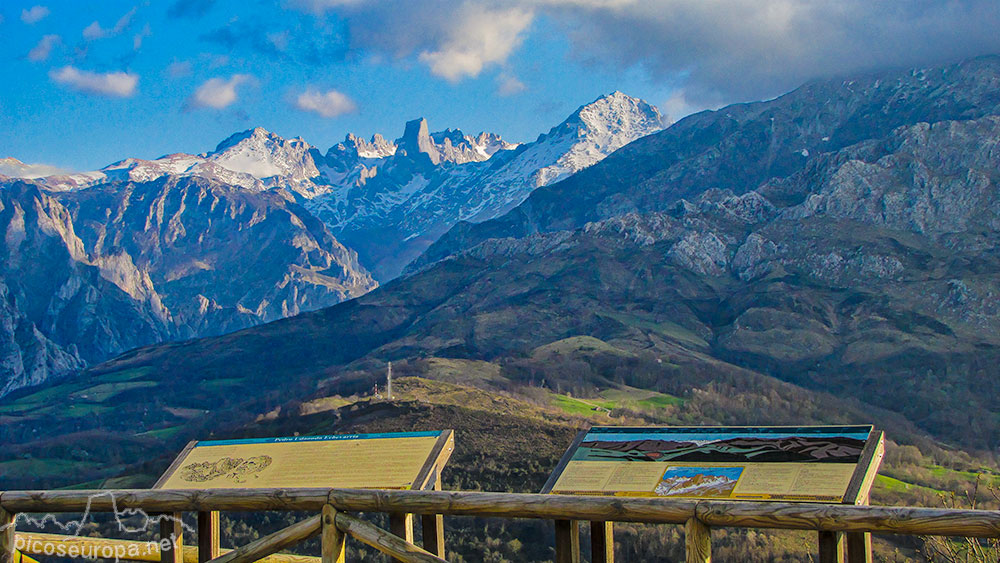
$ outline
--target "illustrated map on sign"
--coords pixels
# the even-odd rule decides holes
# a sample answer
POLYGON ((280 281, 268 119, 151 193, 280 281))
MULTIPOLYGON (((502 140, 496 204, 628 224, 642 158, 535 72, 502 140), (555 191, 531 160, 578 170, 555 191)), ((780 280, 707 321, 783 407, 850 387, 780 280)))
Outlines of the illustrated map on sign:
POLYGON ((183 489, 206 488, 317 487, 411 489, 442 436, 442 431, 427 432, 307 436, 279 438, 203 441, 195 443, 184 452, 158 484, 157 488, 183 489))
POLYGON ((870 426, 846 427, 772 427, 644 428, 594 427, 581 439, 552 488, 552 493, 760 500, 785 500, 842 502, 872 430, 870 426))

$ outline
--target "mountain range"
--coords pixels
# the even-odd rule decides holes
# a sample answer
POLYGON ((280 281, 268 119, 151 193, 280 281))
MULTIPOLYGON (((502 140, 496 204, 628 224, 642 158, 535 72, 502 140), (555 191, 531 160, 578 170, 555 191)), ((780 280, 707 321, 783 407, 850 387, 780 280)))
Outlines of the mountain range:
MULTIPOLYGON (((155 389, 162 406, 141 416, 145 424, 171 429, 181 422, 173 412, 186 412, 188 426, 231 385, 253 390, 259 401, 280 386, 284 399, 309 395, 320 384, 346 392, 369 387, 388 359, 451 358, 495 364, 503 384, 575 389, 574 395, 622 384, 664 392, 697 373, 703 390, 724 381, 777 379, 851 405, 879 420, 829 413, 830 423, 868 423, 900 419, 957 448, 991 450, 1000 445, 994 413, 1000 410, 1000 388, 992 369, 1000 359, 1000 307, 996 289, 1000 273, 997 145, 1000 141, 1000 57, 986 57, 930 68, 885 72, 811 83, 776 99, 702 112, 629 144, 598 163, 556 183, 538 188, 504 215, 476 224, 461 221, 427 251, 410 273, 346 303, 221 336, 139 349, 83 372, 71 384, 133 378, 155 389), (581 337, 592 343, 568 356, 541 351, 581 337)), ((44 423, 16 409, 12 436, 25 435, 44 423)), ((37 395, 15 395, 21 409, 47 404, 37 395)), ((796 408, 777 393, 766 400, 771 408, 796 408)), ((245 406, 229 403, 221 416, 239 417, 245 406)))
POLYGON ((486 220, 518 204, 533 190, 590 165, 634 139, 661 129, 664 121, 654 106, 617 92, 580 107, 568 119, 532 143, 512 144, 489 132, 471 136, 453 129, 431 134, 424 119, 407 122, 403 136, 391 142, 376 134, 369 142, 351 135, 324 154, 301 139, 286 140, 259 127, 232 135, 204 154, 172 154, 153 160, 129 158, 89 173, 40 175, 39 168, 8 158, 0 161, 0 171, 27 178, 0 177, 0 225, 7 235, 0 247, 0 290, 4 298, 0 310, 0 395, 68 373, 136 347, 166 341, 220 334, 331 305, 363 294, 399 274, 403 267, 458 220, 486 220))

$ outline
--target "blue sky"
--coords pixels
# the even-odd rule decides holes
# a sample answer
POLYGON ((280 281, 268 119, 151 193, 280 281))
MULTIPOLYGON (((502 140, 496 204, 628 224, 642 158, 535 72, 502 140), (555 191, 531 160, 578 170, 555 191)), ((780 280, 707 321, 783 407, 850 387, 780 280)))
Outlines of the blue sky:
POLYGON ((699 109, 778 95, 806 80, 885 66, 918 65, 1000 51, 1000 2, 979 0, 936 2, 912 0, 819 3, 806 0, 716 0, 712 2, 669 0, 304 0, 198 0, 73 2, 37 0, 0 5, 0 68, 7 79, 0 82, 0 155, 75 170, 95 169, 126 157, 154 158, 170 152, 205 152, 234 132, 259 125, 286 137, 300 136, 324 150, 347 134, 400 136, 405 120, 426 116, 433 131, 455 126, 467 132, 494 131, 513 141, 531 140, 565 118, 575 108, 615 89, 643 98, 675 118, 699 109))

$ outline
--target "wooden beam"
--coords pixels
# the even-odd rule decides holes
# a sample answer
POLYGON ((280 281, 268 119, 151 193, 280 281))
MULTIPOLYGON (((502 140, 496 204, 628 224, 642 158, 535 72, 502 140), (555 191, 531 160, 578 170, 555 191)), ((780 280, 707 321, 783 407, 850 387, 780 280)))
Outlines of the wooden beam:
POLYGON ((711 545, 710 528, 696 518, 691 518, 685 524, 685 543, 686 563, 711 563, 711 554, 712 550, 711 545))
POLYGON ((884 432, 877 430, 873 430, 862 451, 855 471, 848 485, 843 502, 847 504, 865 504, 884 456, 884 432))
POLYGON ((592 521, 590 524, 592 552, 592 563, 614 563, 614 540, 613 523, 605 521, 592 521))
POLYGON ((254 541, 212 560, 211 563, 252 563, 258 560, 320 533, 322 526, 321 515, 317 515, 254 541))
POLYGON ((845 534, 841 532, 818 531, 819 549, 819 563, 845 563, 845 534))
POLYGON ((443 430, 434 445, 426 461, 419 471, 414 481, 411 485, 411 489, 416 490, 424 490, 433 487, 436 476, 440 475, 441 471, 451 456, 454 450, 454 430, 443 430))
POLYGON ((16 517, 15 513, 7 511, 0 507, 0 563, 14 563, 15 551, 15 523, 16 517))
POLYGON ((667 501, 661 498, 613 497, 597 497, 555 494, 528 494, 452 491, 418 491, 333 489, 330 493, 330 502, 341 511, 360 512, 402 512, 464 516, 523 518, 537 518, 550 520, 567 519, 587 521, 620 521, 683 524, 694 512, 697 502, 685 500, 667 501))
MULTIPOLYGON (((83 554, 106 554, 109 559, 117 557, 124 561, 143 561, 153 563, 160 563, 162 554, 160 542, 151 542, 88 537, 84 536, 68 536, 55 534, 18 532, 16 536, 16 543, 24 546, 23 553, 39 555, 62 552, 78 554, 71 558, 83 557, 83 554)), ((281 553, 276 553, 261 559, 259 563, 322 563, 319 557, 281 553)), ((196 545, 183 545, 183 563, 198 563, 198 549, 196 545)), ((222 549, 223 555, 234 550, 222 549)))
POLYGON ((555 563, 580 563, 581 560, 578 522, 574 520, 555 520, 555 563))
POLYGON ((178 469, 180 465, 190 452, 197 445, 198 441, 189 441, 187 444, 171 463, 171 464, 157 480, 152 487, 154 489, 160 489, 163 485, 178 469))
POLYGON ((1000 538, 1000 511, 841 505, 814 503, 771 503, 767 502, 670 500, 663 498, 617 497, 442 491, 331 489, 301 489, 207 490, 102 490, 22 491, 4 492, 0 499, 0 506, 8 512, 83 512, 90 502, 91 512, 108 512, 130 508, 141 508, 149 512, 173 512, 191 510, 253 511, 262 510, 305 510, 317 512, 328 502, 341 511, 414 513, 490 517, 557 519, 683 524, 694 515, 707 526, 785 529, 1000 538))
POLYGON ((583 429, 578 432, 570 446, 566 450, 539 493, 546 494, 550 493, 555 484, 567 466, 573 455, 576 451, 589 431, 589 429, 583 429))
POLYGON ((160 556, 159 561, 162 563, 184 563, 183 534, 182 513, 170 513, 157 515, 160 519, 160 540, 159 544, 160 550, 160 556))
POLYGON ((321 543, 322 563, 344 563, 346 550, 345 534, 336 526, 336 509, 330 505, 324 505, 322 513, 322 522, 321 543))
POLYGON ((206 563, 219 557, 221 552, 220 539, 220 515, 218 511, 200 511, 197 518, 198 524, 198 541, 199 563, 206 563))
POLYGON ((82 512, 88 509, 94 512, 111 512, 125 508, 140 508, 148 512, 231 511, 286 510, 319 512, 327 501, 330 488, 268 488, 264 489, 207 489, 197 490, 175 489, 89 490, 31 491, 5 492, 0 501, 0 505, 12 512, 82 512))
POLYGON ((446 561, 398 537, 367 522, 338 511, 335 520, 338 528, 355 539, 372 547, 405 563, 446 563, 446 561))

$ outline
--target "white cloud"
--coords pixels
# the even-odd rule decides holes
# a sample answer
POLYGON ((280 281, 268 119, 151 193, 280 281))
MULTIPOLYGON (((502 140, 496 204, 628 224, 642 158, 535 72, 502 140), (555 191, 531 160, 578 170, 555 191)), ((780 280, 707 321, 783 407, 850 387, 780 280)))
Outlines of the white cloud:
POLYGON ((137 7, 133 7, 117 21, 111 32, 116 35, 121 33, 130 27, 133 19, 136 14, 138 9, 137 7))
POLYGON ((20 178, 31 179, 60 174, 67 174, 72 172, 49 164, 34 163, 24 163, 12 158, 0 158, 0 174, 15 178, 20 178))
POLYGON ((314 89, 308 89, 307 91, 299 95, 295 101, 295 107, 300 110, 315 113, 326 118, 333 118, 340 115, 357 111, 357 105, 350 97, 336 90, 329 90, 325 92, 321 92, 314 89))
POLYGON ((505 72, 498 75, 497 80, 498 85, 497 92, 500 96, 510 96, 518 94, 525 91, 527 88, 525 84, 514 75, 505 72))
POLYGON ((151 36, 152 32, 149 24, 147 22, 144 26, 140 32, 136 33, 133 37, 133 49, 137 51, 141 48, 144 38, 151 36))
POLYGON ((50 14, 50 10, 46 6, 36 5, 29 9, 22 9, 21 15, 21 19, 24 23, 33 24, 43 19, 50 14))
POLYGON ((83 30, 82 34, 84 38, 90 41, 106 37, 110 34, 107 30, 103 29, 98 21, 94 21, 83 30))
POLYGON ((165 71, 168 77, 173 78, 178 78, 188 76, 192 74, 192 64, 188 61, 174 61, 166 67, 165 71))
POLYGON ((435 74, 453 82, 478 75, 491 65, 503 64, 520 45, 534 18, 534 3, 518 0, 502 3, 479 0, 425 0, 421 2, 389 2, 369 0, 296 0, 291 4, 307 12, 321 13, 332 10, 348 24, 351 48, 365 51, 373 56, 400 59, 415 56, 435 74))
POLYGON ((486 64, 506 61, 509 55, 523 40, 522 34, 532 22, 533 12, 518 8, 490 9, 474 4, 464 4, 455 15, 455 24, 449 27, 445 38, 437 48, 420 52, 419 59, 427 64, 433 73, 454 83, 465 77, 477 77, 486 64))
POLYGON ((835 2, 805 0, 508 0, 502 3, 483 0, 424 0, 420 2, 387 2, 383 0, 288 0, 292 6, 311 13, 334 12, 347 25, 351 48, 374 56, 399 59, 416 57, 435 74, 453 82, 478 75, 492 65, 503 66, 519 48, 535 19, 545 17, 547 32, 563 32, 569 40, 572 56, 581 62, 621 72, 635 67, 671 89, 684 88, 686 102, 700 108, 725 102, 772 97, 808 80, 879 68, 917 66, 1000 52, 1000 2, 993 0, 839 0, 835 2))
POLYGON ((28 52, 28 59, 34 62, 38 62, 47 60, 53 48, 62 42, 59 35, 52 34, 43 36, 37 45, 28 52))
MULTIPOLYGON (((137 11, 137 7, 134 7, 117 20, 117 21, 111 29, 104 29, 98 21, 94 21, 84 29, 82 33, 84 38, 89 41, 116 36, 121 34, 129 28, 137 11)), ((136 39, 141 45, 141 38, 136 39)))
POLYGON ((684 89, 677 89, 671 93, 670 97, 658 107, 669 122, 675 122, 687 116, 702 110, 710 108, 691 103, 687 98, 684 89))
POLYGON ((135 92, 140 77, 134 73, 122 72, 98 73, 87 71, 82 71, 72 66, 66 66, 50 72, 50 78, 57 83, 78 91, 90 94, 112 97, 131 97, 135 92))
POLYGON ((237 87, 250 81, 252 77, 246 74, 234 74, 227 80, 220 78, 211 78, 198 87, 187 103, 188 107, 222 109, 229 106, 237 100, 237 87))

